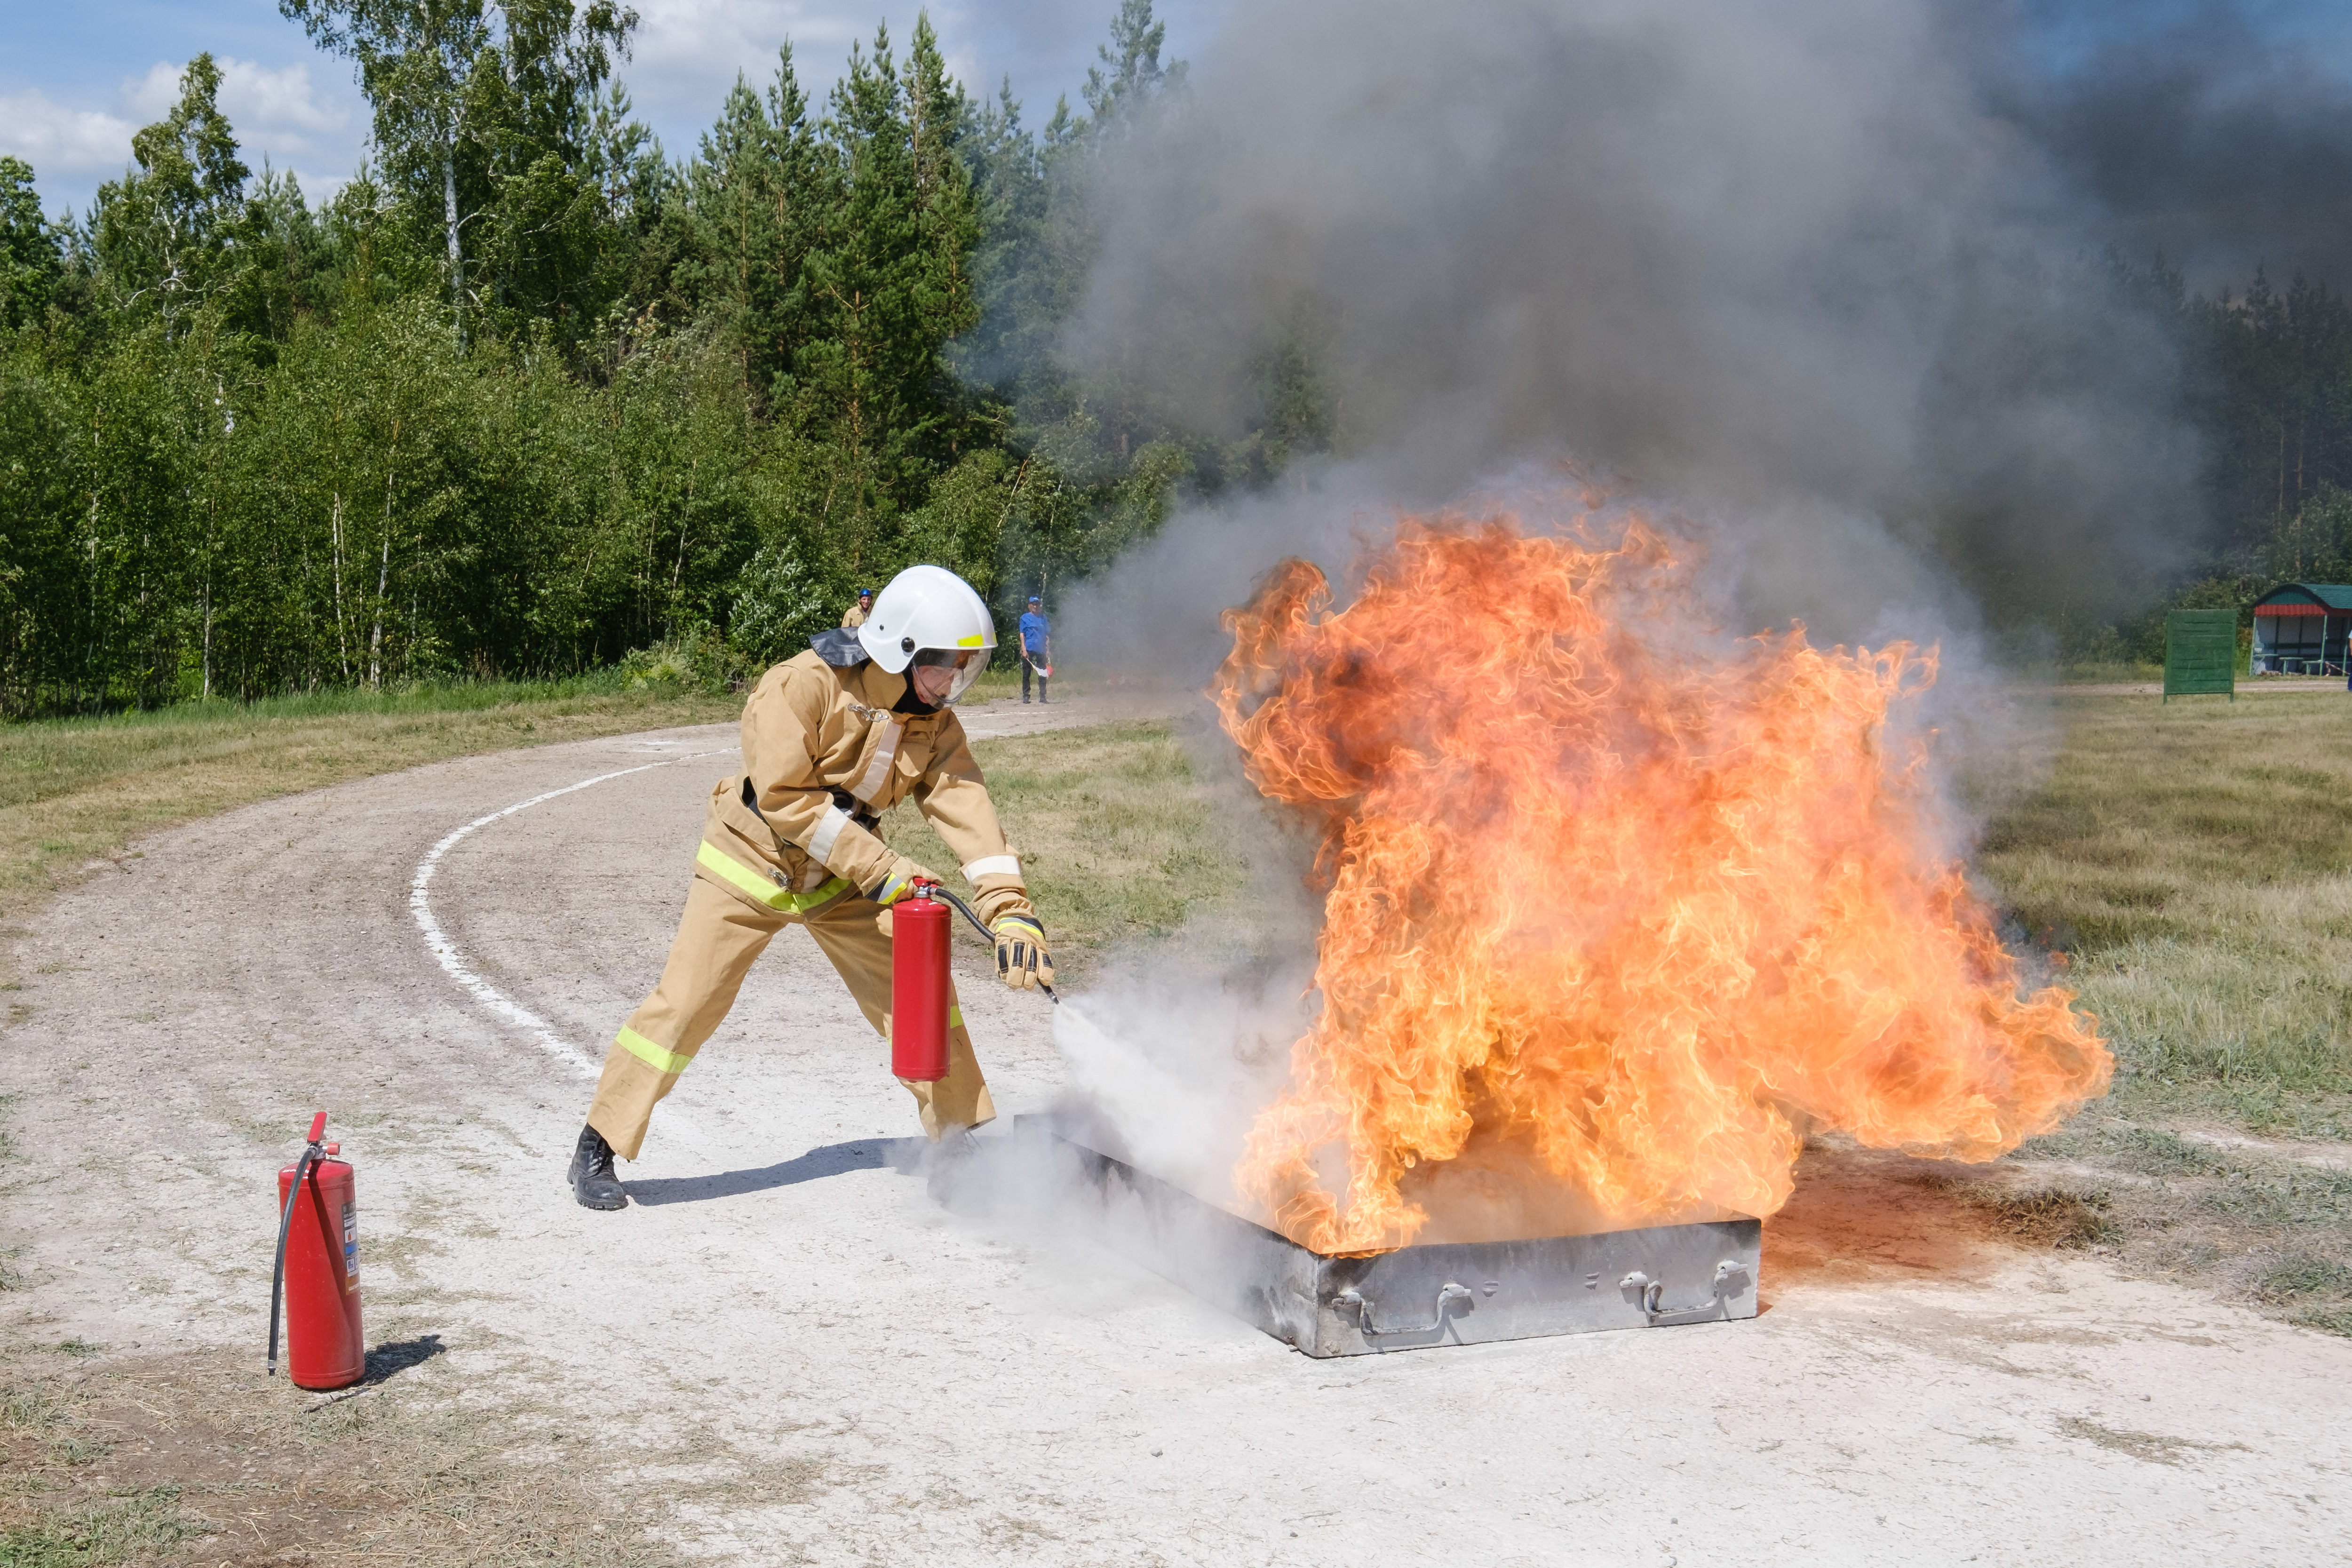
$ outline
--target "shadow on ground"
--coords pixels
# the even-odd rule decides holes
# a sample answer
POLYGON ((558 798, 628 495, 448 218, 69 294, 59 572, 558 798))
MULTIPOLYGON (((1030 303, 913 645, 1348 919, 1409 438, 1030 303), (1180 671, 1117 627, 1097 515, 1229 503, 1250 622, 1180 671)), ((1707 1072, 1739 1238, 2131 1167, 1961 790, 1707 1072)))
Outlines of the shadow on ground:
POLYGON ((366 1352, 362 1385, 379 1384, 398 1373, 444 1353, 446 1349, 438 1334, 425 1334, 410 1340, 383 1343, 366 1352))
POLYGON ((686 1177, 651 1178, 624 1182, 623 1185, 633 1200, 648 1206, 738 1196, 790 1186, 859 1170, 877 1169, 891 1162, 891 1139, 869 1139, 814 1148, 793 1159, 763 1167, 686 1177))

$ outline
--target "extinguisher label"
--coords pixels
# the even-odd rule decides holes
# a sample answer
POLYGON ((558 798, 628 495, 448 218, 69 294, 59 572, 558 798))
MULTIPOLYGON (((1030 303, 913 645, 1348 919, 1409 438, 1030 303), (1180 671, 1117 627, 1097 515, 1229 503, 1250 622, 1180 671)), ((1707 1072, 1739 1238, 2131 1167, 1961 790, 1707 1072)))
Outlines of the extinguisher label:
POLYGON ((358 1289, 359 1246, 357 1238, 355 1205, 345 1203, 341 1209, 346 1286, 347 1291, 358 1289))

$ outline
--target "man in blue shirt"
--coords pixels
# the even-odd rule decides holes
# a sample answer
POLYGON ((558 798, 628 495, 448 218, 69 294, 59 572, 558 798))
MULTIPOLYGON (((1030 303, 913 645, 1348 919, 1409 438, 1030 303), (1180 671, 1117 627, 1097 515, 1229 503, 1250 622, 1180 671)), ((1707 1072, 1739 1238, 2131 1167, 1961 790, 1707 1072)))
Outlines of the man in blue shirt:
POLYGON ((1022 672, 1023 701, 1030 702, 1031 674, 1034 667, 1036 676, 1037 701, 1047 702, 1046 689, 1051 671, 1049 623, 1043 612, 1040 595, 1033 595, 1028 599, 1026 611, 1019 618, 1018 627, 1022 672))

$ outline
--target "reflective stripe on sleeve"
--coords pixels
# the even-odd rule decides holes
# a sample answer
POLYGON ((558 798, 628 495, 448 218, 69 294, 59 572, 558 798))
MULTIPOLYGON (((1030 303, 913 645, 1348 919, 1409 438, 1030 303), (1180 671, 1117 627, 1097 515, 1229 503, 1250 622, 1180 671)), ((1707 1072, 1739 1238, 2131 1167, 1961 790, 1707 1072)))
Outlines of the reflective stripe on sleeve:
POLYGON ((964 1019, 960 1005, 952 1005, 948 1011, 948 1023, 950 1027, 960 1028, 964 1026, 964 1019))
POLYGON ((859 801, 871 805, 887 780, 903 730, 900 721, 892 719, 888 723, 865 773, 850 792, 859 801))
POLYGON ((845 879, 834 876, 810 892, 796 894, 776 885, 705 840, 698 847, 697 863, 762 905, 781 912, 797 914, 828 901, 849 888, 845 879))
POLYGON ((833 850, 840 834, 850 822, 848 815, 837 806, 830 806, 820 822, 810 842, 809 852, 819 862, 826 861, 833 850))
POLYGON ((961 867, 962 875, 976 887, 980 878, 992 875, 1020 875, 1020 863, 1017 855, 1007 854, 980 858, 961 867))
POLYGON ((616 1037, 616 1044, 659 1072, 668 1075, 681 1074, 693 1059, 691 1056, 673 1052, 624 1026, 616 1037))

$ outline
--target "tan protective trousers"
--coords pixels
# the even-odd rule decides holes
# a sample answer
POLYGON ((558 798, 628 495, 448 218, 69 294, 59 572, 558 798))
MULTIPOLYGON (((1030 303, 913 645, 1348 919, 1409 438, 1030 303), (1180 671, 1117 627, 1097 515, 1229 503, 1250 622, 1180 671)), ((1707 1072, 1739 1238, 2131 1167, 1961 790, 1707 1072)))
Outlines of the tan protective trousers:
MULTIPOLYGON (((805 925, 877 1032, 887 1038, 891 989, 890 912, 872 901, 853 894, 803 916, 761 910, 698 875, 693 879, 680 925, 656 988, 627 1019, 608 1053, 588 1121, 624 1158, 636 1158, 654 1107, 667 1094, 730 1009, 751 963, 779 931, 791 925, 805 925)), ((929 1137, 992 1121, 994 1111, 951 985, 950 993, 950 1058, 948 1077, 933 1083, 900 1079, 917 1100, 922 1127, 929 1137)))

